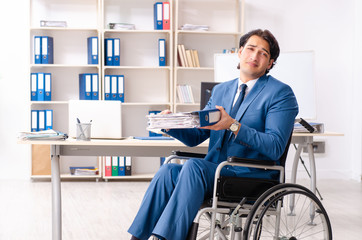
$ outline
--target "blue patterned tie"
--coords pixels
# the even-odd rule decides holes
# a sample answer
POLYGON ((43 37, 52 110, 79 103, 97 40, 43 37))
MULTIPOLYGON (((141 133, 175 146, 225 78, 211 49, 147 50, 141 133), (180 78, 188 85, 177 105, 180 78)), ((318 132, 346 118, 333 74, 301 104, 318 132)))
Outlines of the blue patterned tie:
POLYGON ((230 116, 233 118, 235 118, 236 115, 240 106, 243 101, 245 95, 245 91, 247 87, 247 85, 245 84, 243 84, 239 87, 241 87, 241 90, 238 98, 236 102, 232 108, 231 113, 230 111, 230 116))

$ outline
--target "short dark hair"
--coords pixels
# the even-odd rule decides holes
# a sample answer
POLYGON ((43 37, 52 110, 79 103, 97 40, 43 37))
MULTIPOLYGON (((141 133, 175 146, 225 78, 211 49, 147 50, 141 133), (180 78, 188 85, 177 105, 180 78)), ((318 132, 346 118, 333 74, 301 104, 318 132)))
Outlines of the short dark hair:
MULTIPOLYGON (((267 41, 269 45, 270 49, 270 55, 272 56, 269 58, 275 60, 269 70, 268 68, 265 73, 267 74, 268 73, 270 69, 272 69, 275 64, 280 52, 279 44, 273 34, 268 30, 267 30, 255 29, 257 30, 253 30, 245 34, 240 38, 239 47, 239 48, 244 46, 249 39, 250 37, 255 35, 260 37, 267 41)), ((239 64, 238 66, 238 70, 240 68, 239 64)))

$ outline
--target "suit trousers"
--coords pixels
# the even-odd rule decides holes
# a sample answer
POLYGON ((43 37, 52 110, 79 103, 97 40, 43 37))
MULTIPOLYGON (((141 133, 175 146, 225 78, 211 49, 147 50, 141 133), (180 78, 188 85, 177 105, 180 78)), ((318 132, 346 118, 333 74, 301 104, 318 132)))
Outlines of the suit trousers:
MULTIPOLYGON (((169 240, 182 240, 186 238, 190 226, 205 198, 212 196, 214 181, 214 175, 218 164, 206 161, 202 159, 189 159, 184 165, 170 163, 163 165, 152 180, 146 192, 138 212, 128 232, 138 238, 146 240, 152 235, 169 240)), ((225 175, 235 175, 226 168, 221 172, 225 175)))

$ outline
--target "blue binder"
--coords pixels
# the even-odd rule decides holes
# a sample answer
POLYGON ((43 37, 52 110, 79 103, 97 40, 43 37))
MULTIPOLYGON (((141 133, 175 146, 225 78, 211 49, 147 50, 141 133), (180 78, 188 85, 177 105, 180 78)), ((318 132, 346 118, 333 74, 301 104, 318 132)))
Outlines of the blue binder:
POLYGON ((118 38, 114 38, 113 41, 113 66, 120 66, 120 39, 118 38))
POLYGON ((38 110, 31 110, 31 131, 34 132, 38 131, 38 110))
POLYGON ((156 2, 154 5, 154 29, 157 30, 163 30, 163 9, 162 2, 156 2))
POLYGON ((41 52, 42 46, 41 48, 42 37, 40 36, 34 36, 34 63, 37 64, 41 64, 42 62, 42 56, 41 52))
POLYGON ((105 41, 105 65, 108 66, 113 66, 113 42, 114 42, 112 38, 106 38, 105 41))
POLYGON ((125 157, 120 156, 118 159, 118 168, 119 166, 118 172, 118 176, 125 176, 125 157))
POLYGON ((111 75, 105 75, 104 78, 104 95, 105 93, 104 98, 106 100, 111 100, 111 75))
POLYGON ((52 86, 51 73, 44 73, 44 92, 45 92, 44 96, 44 100, 47 101, 51 101, 51 88, 52 86))
POLYGON ((159 63, 159 66, 166 66, 166 40, 164 39, 159 39, 158 44, 159 63))
MULTIPOLYGON (((150 131, 149 132, 149 137, 159 137, 163 135, 161 134, 150 131)), ((150 111, 149 110, 148 115, 156 115, 162 111, 150 111)))
POLYGON ((46 116, 45 115, 45 110, 38 110, 38 131, 44 131, 45 129, 46 116))
POLYGON ((46 109, 45 112, 45 128, 46 130, 53 129, 53 110, 50 109, 46 109))
POLYGON ((118 79, 117 75, 111 75, 111 100, 118 100, 118 79))
POLYGON ((53 54, 53 38, 51 37, 46 36, 42 36, 42 41, 41 45, 42 51, 41 49, 42 60, 42 64, 52 64, 54 63, 53 54))
POLYGON ((88 64, 98 64, 98 37, 90 37, 87 39, 88 55, 88 64))
POLYGON ((79 99, 82 100, 92 100, 92 96, 91 91, 92 93, 92 88, 91 84, 92 84, 91 78, 91 74, 86 74, 87 73, 83 74, 79 74, 79 99))
POLYGON ((219 121, 221 116, 220 115, 220 111, 217 109, 209 109, 211 110, 207 110, 195 111, 191 113, 199 116, 200 126, 201 127, 205 126, 212 125, 219 121))
POLYGON ((37 78, 38 74, 36 73, 31 73, 30 77, 30 81, 31 97, 31 101, 35 101, 39 100, 37 98, 37 80, 38 82, 37 78))
POLYGON ((44 81, 45 76, 44 78, 44 73, 37 73, 37 101, 44 101, 45 97, 45 92, 44 85, 45 79, 44 81))
POLYGON ((118 78, 118 86, 117 90, 118 94, 118 99, 116 100, 121 100, 119 101, 124 102, 124 75, 119 75, 117 76, 118 78))
POLYGON ((98 78, 98 74, 93 74, 91 75, 92 77, 92 94, 91 99, 94 100, 99 100, 99 87, 98 78))

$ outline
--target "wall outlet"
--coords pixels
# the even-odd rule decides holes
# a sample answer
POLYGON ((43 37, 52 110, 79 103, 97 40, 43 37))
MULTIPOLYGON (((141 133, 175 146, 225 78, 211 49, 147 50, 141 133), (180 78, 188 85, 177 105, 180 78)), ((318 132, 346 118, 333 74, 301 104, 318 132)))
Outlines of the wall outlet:
MULTIPOLYGON (((325 153, 325 143, 324 141, 320 141, 318 142, 313 142, 313 149, 314 153, 325 153)), ((304 153, 308 153, 307 147, 303 147, 303 151, 304 153)))

